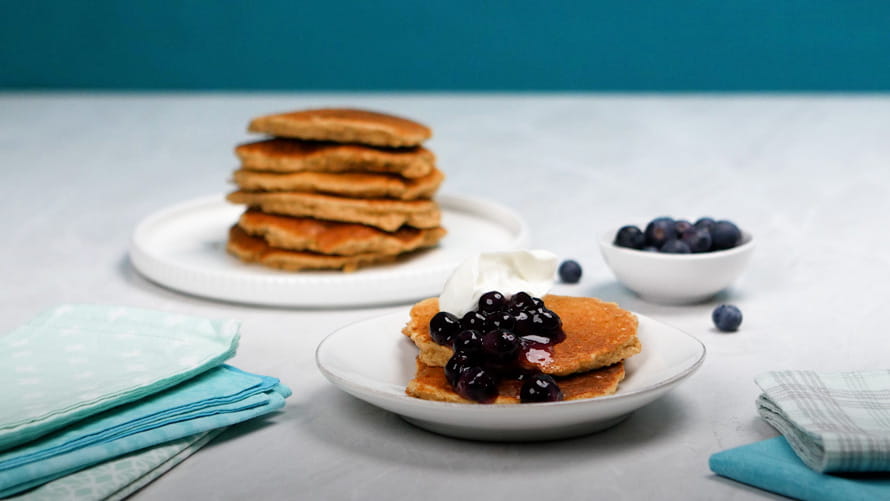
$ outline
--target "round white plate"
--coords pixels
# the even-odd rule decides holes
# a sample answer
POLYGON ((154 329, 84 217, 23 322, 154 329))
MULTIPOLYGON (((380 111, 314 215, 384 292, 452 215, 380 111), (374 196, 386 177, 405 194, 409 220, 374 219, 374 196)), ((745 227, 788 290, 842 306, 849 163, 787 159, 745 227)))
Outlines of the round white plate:
POLYGON ((409 318, 409 309, 356 323, 337 330, 321 342, 316 353, 316 363, 323 374, 340 389, 369 403, 399 415, 411 423, 434 432, 455 437, 493 441, 532 441, 570 437, 604 429, 618 423, 635 410, 657 399, 693 373, 703 362, 706 348, 699 340, 679 330, 638 314, 639 322, 638 335, 643 347, 642 352, 626 360, 626 377, 614 395, 591 399, 535 404, 498 404, 482 405, 439 402, 416 399, 405 394, 405 387, 414 376, 417 347, 400 331, 409 318))
POLYGON ((479 252, 518 249, 529 245, 528 226, 519 216, 505 207, 482 200, 446 195, 436 197, 442 209, 442 225, 448 232, 438 247, 422 251, 393 263, 365 268, 352 273, 333 271, 288 272, 242 262, 225 251, 229 227, 236 223, 244 208, 225 201, 223 194, 185 202, 150 215, 136 226, 130 245, 130 258, 136 268, 148 278, 162 285, 184 292, 205 297, 243 303, 283 306, 321 307, 370 305, 408 302, 438 294, 453 269, 466 258, 479 252))

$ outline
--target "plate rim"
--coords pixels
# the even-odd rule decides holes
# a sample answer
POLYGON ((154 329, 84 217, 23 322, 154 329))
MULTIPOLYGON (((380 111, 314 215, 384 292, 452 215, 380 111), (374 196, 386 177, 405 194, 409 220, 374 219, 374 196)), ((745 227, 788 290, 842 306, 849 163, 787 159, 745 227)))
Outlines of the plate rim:
MULTIPOLYGON (((642 394, 654 392, 683 380, 695 373, 703 364, 707 351, 706 345, 702 341, 681 329, 639 313, 631 311, 634 315, 647 321, 667 327, 689 338, 699 350, 696 359, 687 367, 669 377, 639 389, 624 393, 567 401, 517 404, 496 404, 476 405, 463 403, 434 401, 414 398, 406 394, 395 394, 371 387, 362 387, 363 391, 374 393, 393 402, 405 403, 428 410, 441 409, 465 409, 471 412, 479 412, 475 409, 491 409, 482 412, 498 412, 493 409, 541 408, 584 404, 612 402, 631 399, 642 394)), ((362 323, 398 315, 407 315, 410 307, 405 309, 355 321, 342 326, 325 336, 316 347, 315 354, 316 366, 325 377, 342 391, 352 394, 334 381, 333 378, 349 386, 356 386, 353 382, 345 379, 341 376, 332 372, 321 363, 320 354, 326 343, 340 332, 362 323)))
MULTIPOLYGON (((164 220, 176 214, 204 209, 221 209, 228 204, 237 210, 238 206, 225 201, 225 194, 218 193, 194 198, 156 210, 140 220, 130 235, 128 250, 130 262, 139 274, 153 282, 176 291, 200 297, 253 305, 303 307, 367 306, 390 304, 402 304, 421 296, 414 293, 381 298, 369 297, 363 300, 355 299, 343 301, 288 297, 272 299, 249 293, 236 294, 213 290, 207 286, 190 286, 188 282, 203 281, 226 282, 248 288, 312 288, 322 286, 366 286, 387 279, 388 271, 368 274, 356 273, 323 276, 291 273, 254 275, 247 272, 231 277, 229 270, 201 269, 191 267, 165 257, 163 253, 146 244, 146 240, 164 220)), ((480 198, 442 192, 434 198, 442 207, 443 212, 449 210, 466 213, 505 228, 512 238, 501 249, 516 249, 528 246, 531 240, 529 225, 516 211, 504 205, 480 198)), ((400 281, 410 282, 422 277, 446 274, 459 262, 449 263, 443 262, 426 268, 393 270, 400 281)), ((294 295, 312 296, 308 294, 298 294, 294 295)))

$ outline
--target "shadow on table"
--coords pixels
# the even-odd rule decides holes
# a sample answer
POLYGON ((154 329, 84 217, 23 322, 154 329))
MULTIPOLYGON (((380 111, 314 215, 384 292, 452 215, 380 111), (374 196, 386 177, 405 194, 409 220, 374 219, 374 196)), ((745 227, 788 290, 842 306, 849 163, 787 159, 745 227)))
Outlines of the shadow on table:
POLYGON ((572 462, 620 452, 639 451, 651 441, 656 441, 679 429, 683 414, 681 406, 669 395, 637 411, 624 421, 609 429, 589 435, 554 441, 516 443, 484 442, 458 439, 435 434, 413 426, 395 415, 330 388, 310 396, 309 401, 325 402, 318 407, 325 407, 324 415, 303 422, 311 437, 323 442, 325 446, 344 450, 346 454, 364 456, 371 460, 430 469, 456 471, 484 471, 494 464, 510 464, 511 475, 527 467, 530 473, 550 469, 559 469, 572 462), (532 465, 522 460, 523 456, 537 458, 532 465))

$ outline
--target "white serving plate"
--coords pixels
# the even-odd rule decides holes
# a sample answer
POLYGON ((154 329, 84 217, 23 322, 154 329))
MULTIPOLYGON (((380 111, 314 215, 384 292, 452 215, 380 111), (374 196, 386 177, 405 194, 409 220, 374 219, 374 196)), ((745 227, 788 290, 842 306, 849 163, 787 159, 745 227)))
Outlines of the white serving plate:
POLYGON ((178 204, 150 215, 137 225, 130 242, 130 258, 137 270, 152 281, 179 291, 204 297, 235 302, 276 306, 323 307, 403 303, 438 294, 454 267, 468 257, 480 252, 518 249, 529 245, 529 233, 526 223, 511 210, 488 201, 458 196, 441 195, 436 198, 442 209, 442 225, 448 232, 438 247, 420 252, 393 263, 365 268, 352 273, 329 271, 288 272, 242 262, 226 253, 225 247, 229 227, 237 221, 244 208, 225 201, 224 195, 213 195, 178 204))
POLYGON ((407 308, 402 311, 358 322, 337 330, 322 341, 316 351, 316 362, 322 373, 340 389, 371 404, 397 414, 417 426, 440 434, 463 438, 492 441, 530 441, 563 438, 594 432, 615 425, 634 411, 662 396, 693 373, 702 364, 706 348, 699 340, 677 329, 638 314, 639 322, 638 336, 642 344, 642 352, 626 361, 626 377, 614 395, 590 399, 536 404, 462 404, 420 400, 405 394, 405 387, 414 375, 417 349, 411 341, 400 332, 410 316, 407 308))

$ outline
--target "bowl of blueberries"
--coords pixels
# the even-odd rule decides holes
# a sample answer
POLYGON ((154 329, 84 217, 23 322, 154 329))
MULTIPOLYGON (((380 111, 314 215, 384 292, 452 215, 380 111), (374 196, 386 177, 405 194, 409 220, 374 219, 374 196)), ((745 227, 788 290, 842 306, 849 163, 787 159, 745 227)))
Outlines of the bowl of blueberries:
POLYGON ((644 226, 626 225, 602 235, 600 247, 605 261, 620 282, 647 301, 666 304, 687 304, 705 301, 728 286, 737 279, 749 262, 754 248, 754 237, 730 221, 703 217, 693 223, 687 220, 668 217, 657 217, 644 226))

